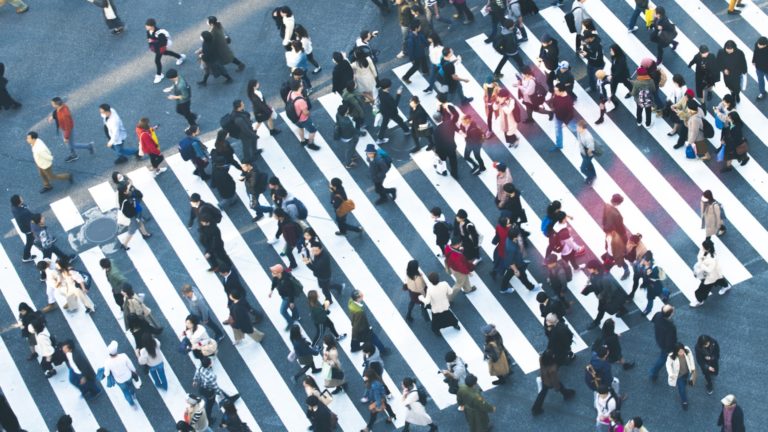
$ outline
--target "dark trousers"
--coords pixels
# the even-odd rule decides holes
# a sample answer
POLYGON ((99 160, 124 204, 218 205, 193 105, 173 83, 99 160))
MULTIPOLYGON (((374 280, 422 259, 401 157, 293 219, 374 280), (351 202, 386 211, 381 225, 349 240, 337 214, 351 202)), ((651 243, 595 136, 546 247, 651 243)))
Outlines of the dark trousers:
POLYGON ((413 140, 416 148, 420 148, 421 146, 420 139, 422 138, 426 139, 428 143, 426 148, 430 150, 435 146, 434 141, 431 131, 425 134, 421 134, 414 130, 412 133, 413 140))
POLYGON ((463 156, 466 161, 471 165, 473 169, 480 168, 478 169, 484 170, 485 168, 484 163, 481 156, 481 144, 472 144, 466 143, 465 150, 463 156))
POLYGON ((159 50, 153 53, 156 55, 154 59, 156 67, 156 74, 161 76, 162 72, 162 64, 161 59, 163 55, 171 56, 177 59, 181 58, 180 54, 166 49, 163 51, 159 50))
POLYGON ((163 155, 161 154, 154 154, 150 153, 149 156, 150 162, 152 167, 156 169, 157 169, 164 159, 163 155))
POLYGON ((627 89, 630 93, 632 90, 632 85, 628 78, 624 78, 623 80, 617 80, 611 79, 610 84, 611 93, 611 97, 615 99, 617 97, 616 95, 616 91, 618 87, 619 84, 623 84, 627 89))
POLYGON ((294 246, 290 245, 286 243, 286 244, 283 251, 284 255, 288 258, 291 268, 295 268, 298 266, 293 253, 294 246))
MULTIPOLYGON (((513 276, 515 276, 513 270, 507 267, 503 276, 501 284, 501 289, 504 290, 510 286, 510 282, 513 276)), ((534 286, 528 279, 525 269, 521 269, 518 278, 528 290, 533 290, 534 286)))
POLYGON ((503 54, 501 59, 495 69, 493 74, 497 75, 501 74, 501 71, 504 65, 510 59, 514 60, 515 64, 516 64, 519 71, 523 70, 525 66, 521 56, 518 52, 514 54, 503 54))
POLYGON ((704 302, 708 297, 713 287, 715 287, 716 283, 710 284, 706 284, 702 281, 698 287, 695 292, 695 297, 698 302, 704 302))
POLYGON ((371 329, 370 332, 369 340, 357 340, 353 338, 351 340, 351 351, 356 352, 360 351, 364 342, 370 341, 374 346, 382 352, 386 350, 383 344, 375 333, 371 329))
POLYGON ((393 121, 406 133, 410 131, 409 127, 404 120, 400 115, 396 113, 395 116, 391 117, 385 114, 382 114, 383 119, 380 127, 378 133, 378 139, 382 139, 386 131, 388 130, 389 122, 393 121))
POLYGON ((712 91, 712 86, 707 84, 706 82, 697 80, 695 85, 696 89, 696 94, 699 99, 705 103, 706 103, 706 97, 705 99, 706 94, 712 91))
POLYGON ((204 160, 196 157, 192 157, 192 162, 195 167, 194 174, 201 178, 201 179, 206 180, 210 177, 205 171, 207 164, 204 160))
POLYGON ((119 307, 122 311, 124 302, 124 297, 121 292, 117 293, 113 292, 113 297, 115 302, 119 307))
POLYGON ((34 236, 32 232, 31 231, 27 233, 25 233, 25 244, 22 257, 26 260, 30 258, 31 254, 31 249, 34 243, 34 236))
POLYGON ((351 225, 346 222, 348 215, 342 216, 336 215, 336 222, 340 233, 346 233, 349 229, 349 231, 362 232, 362 228, 358 226, 351 225))
POLYGON ((327 329, 335 338, 339 338, 339 334, 336 329, 334 323, 328 318, 322 323, 315 325, 315 335, 312 340, 312 347, 321 347, 323 343, 323 338, 327 329))
POLYGON ((213 321, 210 317, 208 321, 204 323, 205 327, 209 329, 213 334, 215 339, 218 339, 224 335, 224 333, 220 326, 214 321, 213 321))
POLYGON ((713 378, 714 374, 708 370, 706 365, 700 365, 700 368, 706 382, 706 388, 710 390, 713 386, 713 378))
POLYGON ((376 193, 379 194, 380 198, 384 200, 388 199, 390 194, 394 193, 396 189, 394 188, 386 188, 383 186, 383 182, 378 182, 374 184, 374 185, 376 193))
POLYGON ((211 416, 213 407, 216 403, 216 397, 217 393, 215 390, 211 390, 202 388, 200 390, 200 395, 205 401, 205 409, 207 417, 210 422, 213 422, 213 418, 211 416))
POLYGON ((403 76, 403 80, 409 80, 412 75, 419 69, 425 75, 429 73, 428 57, 424 56, 423 57, 412 60, 412 65, 403 76))
POLYGON ((197 115, 191 112, 191 100, 184 101, 186 102, 177 103, 176 108, 176 112, 184 117, 188 123, 189 126, 193 126, 196 125, 197 115))
POLYGON ((473 14, 469 8, 466 3, 459 4, 454 2, 454 6, 458 15, 459 15, 459 19, 464 19, 473 22, 475 18, 473 14))
POLYGON ((425 321, 429 322, 430 320, 429 315, 426 308, 424 304, 412 298, 411 298, 410 302, 409 302, 407 310, 406 317, 410 319, 411 318, 411 314, 413 309, 417 304, 420 305, 421 313, 425 321))
POLYGON ((652 107, 643 107, 637 104, 636 109, 636 120, 638 124, 642 123, 643 111, 645 112, 645 116, 646 120, 645 122, 646 126, 650 126, 651 122, 651 113, 652 107))
POLYGON ((566 396, 569 393, 573 390, 565 388, 560 382, 560 388, 558 389, 551 388, 547 386, 542 384, 542 387, 536 398, 531 411, 537 411, 541 410, 544 401, 549 390, 552 389, 558 392, 562 395, 565 400, 566 396))
POLYGON ((332 302, 333 300, 331 294, 331 289, 341 292, 342 286, 336 283, 331 283, 331 279, 324 279, 318 278, 318 287, 320 287, 326 300, 332 302))
POLYGON ((448 167, 452 177, 456 179, 458 179, 458 165, 457 154, 455 151, 451 151, 447 156, 448 167))
POLYGON ((540 105, 535 106, 531 103, 527 102, 523 102, 524 106, 525 106, 528 118, 528 119, 532 119, 532 112, 536 112, 544 114, 549 114, 552 112, 548 110, 547 110, 540 105))
MULTIPOLYGON (((367 429, 370 430, 372 429, 375 422, 379 413, 375 411, 371 411, 369 414, 369 419, 366 426, 367 429)), ((383 404, 387 414, 390 418, 394 418, 395 414, 389 404, 385 401, 380 402, 383 404)))

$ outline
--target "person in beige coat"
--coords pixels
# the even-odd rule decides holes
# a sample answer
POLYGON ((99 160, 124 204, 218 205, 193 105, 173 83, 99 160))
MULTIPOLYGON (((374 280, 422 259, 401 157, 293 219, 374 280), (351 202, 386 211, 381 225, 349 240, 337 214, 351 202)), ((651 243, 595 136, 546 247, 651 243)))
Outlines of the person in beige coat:
POLYGON ((135 294, 131 285, 127 283, 124 283, 121 290, 124 297, 123 310, 123 317, 125 321, 126 328, 128 328, 128 319, 131 315, 135 315, 146 322, 151 327, 154 334, 158 334, 162 332, 162 328, 155 319, 152 314, 150 308, 146 306, 140 298, 135 294))
POLYGON ((56 288, 60 290, 64 295, 67 301, 63 308, 69 312, 72 313, 78 310, 78 300, 84 305, 86 313, 91 314, 95 313, 95 307, 93 302, 87 294, 88 290, 82 275, 71 267, 68 260, 64 258, 60 258, 56 264, 57 274, 54 274, 56 288))
POLYGON ((690 307, 700 307, 708 297, 712 289, 717 286, 721 286, 720 294, 722 295, 730 289, 730 285, 724 277, 721 268, 719 261, 715 253, 715 248, 714 244, 710 239, 706 239, 702 244, 697 257, 697 261, 693 267, 694 276, 701 281, 698 288, 695 292, 696 301, 691 302, 690 307))
POLYGON ((414 307, 419 303, 423 319, 428 322, 430 321, 429 316, 424 303, 419 299, 426 294, 426 283, 423 274, 419 268, 419 264, 417 260, 410 260, 407 266, 405 283, 403 285, 403 290, 408 292, 409 296, 409 303, 405 319, 408 323, 413 321, 411 314, 414 307))
POLYGON ((509 362, 504 349, 498 346, 493 336, 486 334, 485 339, 484 356, 487 361, 490 375, 498 378, 491 384, 498 385, 503 385, 506 381, 506 377, 511 373, 509 362))
POLYGON ((324 340, 325 349, 323 352, 323 362, 322 371, 325 381, 324 383, 326 388, 336 387, 331 393, 336 395, 346 388, 347 385, 341 368, 337 346, 336 339, 330 335, 325 335, 324 340))
POLYGON ((52 167, 54 158, 48 147, 38 136, 37 132, 31 131, 26 135, 26 142, 30 145, 34 161, 42 180, 43 186, 39 193, 44 193, 52 190, 51 180, 59 180, 73 182, 73 178, 72 174, 67 172, 59 173, 54 173, 52 167))
POLYGON ((510 195, 503 190, 503 186, 509 183, 513 183, 513 179, 510 170, 504 162, 495 162, 493 167, 497 169, 496 178, 496 193, 495 202, 498 208, 503 208, 510 195))
POLYGON ((419 296, 419 300, 426 305, 431 305, 432 316, 431 325, 431 329, 436 335, 440 335, 440 329, 452 326, 459 331, 460 328, 457 320, 450 308, 450 302, 452 298, 458 291, 458 287, 452 288, 444 281, 441 282, 437 273, 433 272, 428 275, 428 279, 430 283, 425 295, 419 296))
POLYGON ((506 142, 510 148, 517 147, 519 140, 516 134, 518 129, 518 125, 515 116, 515 110, 517 110, 517 117, 521 117, 520 109, 508 89, 501 89, 498 93, 495 101, 493 105, 493 110, 496 116, 499 120, 499 126, 504 135, 506 142))
POLYGON ((714 199, 712 192, 709 190, 705 190, 702 195, 700 207, 701 224, 701 228, 705 230, 706 238, 710 238, 712 235, 716 235, 720 236, 724 234, 726 230, 723 221, 722 207, 720 203, 714 199))
POLYGON ((695 151, 698 158, 703 161, 711 159, 707 145, 707 140, 704 134, 704 127, 703 123, 705 113, 700 107, 699 103, 694 100, 689 100, 687 103, 687 109, 690 115, 690 116, 686 124, 688 131, 687 144, 695 146, 695 151))
POLYGON ((695 385, 695 377, 696 367, 692 351, 682 343, 678 342, 675 346, 675 349, 667 356, 666 365, 666 369, 668 373, 668 384, 673 387, 677 387, 681 401, 683 410, 688 410, 687 387, 695 385))

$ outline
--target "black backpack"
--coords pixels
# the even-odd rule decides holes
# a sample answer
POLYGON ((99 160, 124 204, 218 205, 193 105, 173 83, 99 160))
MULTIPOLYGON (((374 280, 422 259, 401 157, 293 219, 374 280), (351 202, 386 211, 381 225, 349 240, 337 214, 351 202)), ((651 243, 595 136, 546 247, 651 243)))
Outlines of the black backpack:
POLYGON ((289 201, 285 202, 285 205, 294 205, 297 210, 297 219, 301 220, 305 220, 308 215, 308 211, 305 205, 297 198, 294 198, 289 201))
POLYGON ((709 121, 705 119, 702 119, 703 128, 702 128, 705 138, 709 139, 714 137, 715 132, 713 127, 709 121))
POLYGON ((263 172, 259 171, 255 173, 254 186, 253 185, 254 194, 262 194, 266 190, 269 176, 263 172))
POLYGON ((418 396, 419 403, 426 407, 426 405, 428 401, 428 394, 425 388, 418 382, 417 383, 414 379, 415 383, 416 389, 418 396))
POLYGON ((299 122, 299 114, 296 112, 295 103, 298 100, 305 100, 304 96, 298 96, 291 99, 287 99, 285 105, 285 110, 286 114, 290 121, 296 124, 299 122))
POLYGON ((575 10, 580 8, 581 7, 577 7, 566 13, 564 16, 568 29, 570 33, 577 33, 579 29, 576 28, 575 18, 574 13, 575 10))
POLYGON ((228 113, 221 117, 220 122, 220 127, 228 133, 234 138, 239 139, 240 132, 239 127, 235 124, 234 117, 232 113, 228 113))
POLYGON ((222 214, 220 210, 215 206, 211 204, 206 202, 201 205, 199 211, 199 217, 201 220, 205 220, 215 225, 221 222, 222 218, 222 214))

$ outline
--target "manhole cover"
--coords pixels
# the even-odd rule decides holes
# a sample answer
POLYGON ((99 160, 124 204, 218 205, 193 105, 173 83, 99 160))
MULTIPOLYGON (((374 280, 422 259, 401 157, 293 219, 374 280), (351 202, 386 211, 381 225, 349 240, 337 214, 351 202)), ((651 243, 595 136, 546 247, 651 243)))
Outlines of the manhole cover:
POLYGON ((118 224, 114 218, 106 216, 90 219, 83 230, 83 234, 86 240, 89 242, 97 244, 103 244, 112 241, 116 236, 118 229, 118 224))

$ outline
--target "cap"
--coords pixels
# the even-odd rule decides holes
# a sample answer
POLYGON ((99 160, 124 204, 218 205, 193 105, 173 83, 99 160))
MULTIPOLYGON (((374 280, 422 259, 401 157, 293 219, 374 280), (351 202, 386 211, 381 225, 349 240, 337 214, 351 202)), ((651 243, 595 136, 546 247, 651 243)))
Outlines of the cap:
POLYGON ((496 329, 494 324, 487 324, 481 328, 481 330, 484 335, 488 335, 494 332, 496 329))
POLYGON ((110 342, 107 347, 108 353, 110 355, 117 355, 118 349, 118 343, 114 340, 110 342))
POLYGON ((637 75, 648 75, 648 72, 646 68, 641 66, 642 67, 638 67, 636 71, 637 73, 637 75))
POLYGON ((368 153, 374 153, 378 150, 376 150, 376 146, 373 144, 368 144, 366 147, 365 152, 368 153))
POLYGON ((693 89, 688 89, 685 91, 685 95, 690 99, 695 97, 695 93, 694 93, 693 89))
POLYGON ((611 202, 612 204, 617 205, 621 204, 624 200, 623 196, 617 193, 612 195, 611 202))
POLYGON ((277 264, 270 267, 271 274, 272 273, 276 273, 278 274, 283 272, 284 270, 284 266, 281 264, 277 264))
POLYGON ((558 63, 558 68, 561 69, 566 69, 570 67, 568 62, 564 60, 558 63))
POLYGON ((721 403, 726 406, 730 406, 735 404, 736 403, 736 399, 734 395, 732 394, 727 394, 722 400, 721 398, 721 403))
POLYGON ((645 57, 647 58, 643 58, 640 63, 640 66, 645 68, 647 69, 651 67, 655 64, 655 60, 649 57, 645 57))
POLYGON ((506 164, 503 162, 494 162, 494 167, 500 172, 504 172, 507 168, 506 164))

